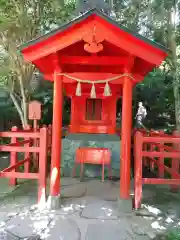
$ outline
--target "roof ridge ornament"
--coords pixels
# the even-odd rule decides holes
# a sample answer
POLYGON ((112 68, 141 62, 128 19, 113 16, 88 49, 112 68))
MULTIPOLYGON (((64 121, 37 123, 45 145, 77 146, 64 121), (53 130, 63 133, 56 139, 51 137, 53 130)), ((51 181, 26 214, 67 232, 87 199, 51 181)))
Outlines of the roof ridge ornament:
POLYGON ((84 42, 85 42, 84 46, 84 50, 90 53, 94 54, 99 52, 103 50, 103 48, 104 48, 102 43, 104 40, 104 36, 103 38, 101 33, 97 31, 97 28, 95 24, 92 31, 92 34, 89 33, 83 37, 84 42))

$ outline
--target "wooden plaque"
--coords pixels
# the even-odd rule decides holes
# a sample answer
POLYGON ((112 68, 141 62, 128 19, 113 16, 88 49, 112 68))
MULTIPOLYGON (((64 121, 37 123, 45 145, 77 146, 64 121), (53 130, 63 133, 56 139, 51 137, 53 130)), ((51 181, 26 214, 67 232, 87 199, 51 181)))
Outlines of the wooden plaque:
POLYGON ((41 118, 41 103, 37 101, 33 101, 29 103, 29 120, 40 120, 41 118))

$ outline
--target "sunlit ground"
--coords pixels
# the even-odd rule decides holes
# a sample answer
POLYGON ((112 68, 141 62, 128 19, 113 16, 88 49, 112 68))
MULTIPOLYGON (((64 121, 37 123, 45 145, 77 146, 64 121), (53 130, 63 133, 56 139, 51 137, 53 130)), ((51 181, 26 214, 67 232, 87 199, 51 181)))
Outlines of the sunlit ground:
POLYGON ((102 183, 98 180, 92 180, 81 182, 77 179, 69 179, 67 178, 62 180, 61 209, 55 210, 47 210, 43 200, 41 206, 36 206, 37 194, 37 184, 28 182, 24 183, 15 191, 7 196, 0 196, 0 239, 6 239, 7 234, 24 239, 34 235, 35 236, 39 235, 43 239, 66 239, 65 237, 72 237, 67 239, 87 239, 87 233, 89 236, 88 240, 93 239, 93 236, 99 234, 110 238, 103 239, 115 239, 116 234, 128 235, 128 239, 133 239, 133 235, 142 239, 142 236, 150 238, 154 238, 159 233, 165 233, 180 226, 180 199, 179 194, 174 194, 169 192, 168 188, 151 186, 145 187, 143 191, 143 210, 126 215, 123 208, 118 210, 117 203, 117 199, 119 192, 119 182, 114 182, 106 181, 102 183))

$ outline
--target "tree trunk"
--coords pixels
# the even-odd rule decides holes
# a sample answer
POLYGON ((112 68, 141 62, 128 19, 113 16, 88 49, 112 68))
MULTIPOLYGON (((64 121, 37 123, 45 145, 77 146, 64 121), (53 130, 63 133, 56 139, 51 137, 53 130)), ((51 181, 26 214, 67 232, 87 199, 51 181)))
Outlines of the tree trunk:
POLYGON ((21 102, 22 106, 23 116, 24 122, 24 126, 22 127, 26 127, 28 124, 27 109, 27 101, 24 88, 23 83, 22 76, 19 76, 19 80, 20 88, 22 99, 22 104, 21 102))
POLYGON ((10 96, 17 110, 23 127, 24 129, 26 125, 26 122, 24 120, 24 115, 22 110, 18 102, 13 93, 10 93, 10 96))
POLYGON ((175 3, 172 7, 171 11, 169 11, 168 16, 168 38, 169 46, 172 52, 171 61, 172 59, 172 65, 173 83, 174 100, 175 108, 176 131, 180 131, 180 89, 178 76, 177 71, 177 64, 176 47, 177 49, 176 42, 176 36, 175 29, 176 23, 173 22, 175 11, 176 13, 176 7, 175 3))

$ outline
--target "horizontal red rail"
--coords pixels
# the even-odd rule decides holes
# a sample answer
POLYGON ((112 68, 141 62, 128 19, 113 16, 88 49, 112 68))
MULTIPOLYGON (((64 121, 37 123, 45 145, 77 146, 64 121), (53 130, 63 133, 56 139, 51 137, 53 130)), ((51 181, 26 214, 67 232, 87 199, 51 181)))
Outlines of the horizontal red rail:
POLYGON ((135 159, 135 199, 134 203, 135 209, 141 208, 142 194, 142 184, 155 184, 170 185, 171 189, 176 190, 178 189, 178 185, 180 185, 180 175, 179 171, 180 155, 180 151, 176 147, 180 146, 180 138, 177 133, 177 137, 168 135, 160 134, 148 134, 151 136, 148 136, 139 131, 137 131, 135 135, 135 149, 134 147, 135 159), (159 167, 158 172, 159 177, 155 178, 143 178, 142 174, 143 162, 147 165, 150 159, 151 170, 154 170, 154 163, 159 167), (166 166, 164 163, 164 158, 168 158, 172 159, 171 167, 166 166), (164 178, 164 171, 168 172, 171 176, 171 179, 164 178), (167 143, 171 143, 173 147, 164 145, 167 143), (157 152, 154 148, 154 145, 158 147, 157 152), (149 143, 151 147, 148 152, 149 143), (159 159, 153 159, 157 157, 159 159), (143 148, 146 146, 146 149, 143 148))
POLYGON ((180 174, 178 174, 178 173, 173 171, 172 169, 168 167, 163 164, 162 164, 157 160, 153 159, 149 157, 148 157, 150 160, 160 167, 164 169, 169 173, 172 175, 178 177, 176 178, 180 178, 180 174))
POLYGON ((13 143, 11 143, 5 146, 18 146, 26 144, 31 142, 31 140, 24 140, 24 141, 13 143))
POLYGON ((142 181, 144 184, 160 184, 164 185, 162 184, 166 185, 164 184, 169 185, 179 185, 180 183, 180 179, 169 179, 153 178, 143 178, 142 181))
POLYGON ((160 148, 162 147, 164 150, 168 150, 169 151, 173 150, 175 152, 179 152, 180 154, 180 150, 175 149, 172 147, 168 146, 158 143, 151 143, 151 144, 156 146, 160 148))
POLYGON ((155 143, 153 142, 160 143, 175 143, 179 144, 180 142, 180 137, 174 137, 170 136, 169 139, 166 137, 155 137, 143 136, 143 143, 155 143))
POLYGON ((157 157, 172 158, 180 158, 180 153, 178 152, 161 152, 153 151, 151 152, 147 151, 143 151, 142 154, 142 156, 147 157, 157 157))
POLYGON ((40 178, 39 174, 37 173, 28 173, 12 172, 0 172, 0 177, 10 178, 15 177, 15 178, 28 179, 36 179, 40 178))
POLYGON ((40 138, 40 132, 0 132, 0 137, 13 138, 13 137, 18 138, 40 138))
POLYGON ((27 158, 27 159, 20 161, 14 165, 4 169, 5 170, 0 171, 3 172, 9 172, 13 170, 27 162, 30 161, 30 158, 27 158))
POLYGON ((13 146, 0 145, 0 151, 5 152, 28 152, 33 153, 33 152, 37 153, 40 152, 40 148, 38 147, 30 147, 26 146, 28 147, 24 146, 12 147, 13 146))

